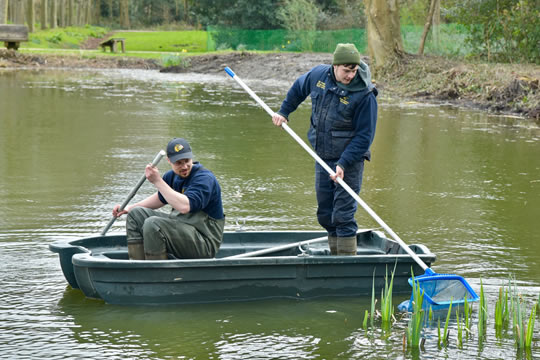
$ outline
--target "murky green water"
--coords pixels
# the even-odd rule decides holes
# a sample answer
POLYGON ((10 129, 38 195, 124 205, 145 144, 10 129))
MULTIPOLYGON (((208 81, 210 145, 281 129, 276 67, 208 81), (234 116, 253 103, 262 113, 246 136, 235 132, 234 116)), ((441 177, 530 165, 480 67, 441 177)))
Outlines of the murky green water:
MULTIPOLYGON (((112 205, 121 202, 142 175, 145 166, 172 136, 189 138, 199 161, 216 173, 222 185, 228 230, 316 229, 313 161, 286 133, 272 126, 267 115, 227 76, 168 75, 147 71, 0 71, 0 274, 0 356, 11 359, 62 358, 160 359, 249 359, 450 358, 509 359, 527 357, 516 353, 511 330, 497 340, 491 321, 483 347, 475 336, 466 341, 462 350, 456 346, 456 325, 451 326, 451 346, 438 350, 436 329, 427 330, 426 351, 416 355, 401 350, 405 319, 398 322, 390 333, 362 330, 363 313, 369 306, 369 298, 284 301, 166 307, 119 307, 88 299, 66 285, 56 257, 47 247, 50 242, 96 234, 109 222, 112 205)), ((423 243, 438 255, 435 272, 461 274, 478 290, 482 279, 492 314, 499 287, 514 275, 528 310, 540 292, 540 129, 527 121, 449 107, 406 103, 382 97, 372 162, 367 165, 361 197, 409 244, 423 243)), ((289 84, 247 82, 270 106, 276 110, 289 84)), ((307 130, 308 104, 292 116, 291 127, 303 137, 307 130)), ((540 324, 537 319, 533 348, 528 358, 540 358, 540 324)), ((378 227, 361 209, 356 215, 361 227, 378 227)), ((146 183, 133 201, 154 192, 146 183)), ((123 232, 124 220, 118 220, 110 231, 123 232)), ((405 299, 397 296, 395 304, 405 299)))

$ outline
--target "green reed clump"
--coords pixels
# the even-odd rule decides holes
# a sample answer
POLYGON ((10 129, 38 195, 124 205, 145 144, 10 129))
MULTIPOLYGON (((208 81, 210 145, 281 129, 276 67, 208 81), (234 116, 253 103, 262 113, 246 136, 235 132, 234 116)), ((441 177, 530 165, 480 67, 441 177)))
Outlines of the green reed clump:
POLYGON ((394 312, 392 301, 392 296, 394 276, 395 271, 397 263, 396 263, 392 272, 390 283, 388 285, 388 275, 386 271, 385 278, 385 288, 381 292, 381 316, 383 325, 390 325, 394 312))
POLYGON ((538 303, 533 306, 531 312, 527 326, 526 336, 525 341, 525 348, 531 349, 532 344, 534 330, 534 327, 536 315, 536 308, 538 307, 538 303))
POLYGON ((375 269, 373 273, 372 290, 371 308, 370 317, 370 323, 372 330, 374 326, 375 307, 376 302, 375 297, 375 288, 374 284, 375 280, 375 269))
POLYGON ((514 339, 518 349, 530 349, 532 344, 533 335, 536 318, 536 309, 539 304, 534 304, 527 322, 525 324, 526 312, 521 295, 517 293, 517 288, 514 282, 514 287, 511 296, 511 307, 513 323, 514 339))
POLYGON ((406 330, 407 346, 413 348, 418 348, 420 345, 421 334, 423 329, 424 317, 424 311, 422 307, 424 298, 424 291, 420 289, 420 285, 415 281, 413 273, 412 277, 413 291, 413 311, 409 320, 408 326, 406 330))
POLYGON ((503 325, 507 323, 509 319, 508 296, 508 290, 503 287, 499 288, 499 293, 498 298, 495 305, 495 325, 496 329, 500 329, 503 325))

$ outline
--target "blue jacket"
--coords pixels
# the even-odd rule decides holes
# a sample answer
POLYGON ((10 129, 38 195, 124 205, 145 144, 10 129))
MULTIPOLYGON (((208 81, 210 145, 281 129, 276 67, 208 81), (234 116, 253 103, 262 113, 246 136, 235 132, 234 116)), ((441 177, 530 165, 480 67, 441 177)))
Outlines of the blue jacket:
POLYGON ((338 86, 333 74, 331 65, 319 65, 297 79, 288 92, 278 113, 287 118, 310 94, 312 103, 311 125, 308 134, 308 139, 315 151, 322 159, 331 160, 337 160, 337 164, 344 169, 356 162, 366 159, 370 159, 370 147, 374 139, 377 117, 377 104, 376 100, 377 90, 371 82, 369 70, 366 64, 362 63, 357 73, 357 78, 359 75, 367 86, 361 90, 357 91, 345 90, 338 86))
MULTIPOLYGON (((195 213, 202 210, 211 217, 218 220, 224 218, 222 203, 220 186, 216 178, 212 172, 204 167, 198 162, 194 162, 190 175, 185 179, 175 174, 173 170, 169 170, 163 175, 163 179, 172 189, 185 195, 189 198, 190 204, 190 213, 195 213)), ((167 202, 160 192, 158 192, 159 199, 162 203, 167 204, 167 202)))

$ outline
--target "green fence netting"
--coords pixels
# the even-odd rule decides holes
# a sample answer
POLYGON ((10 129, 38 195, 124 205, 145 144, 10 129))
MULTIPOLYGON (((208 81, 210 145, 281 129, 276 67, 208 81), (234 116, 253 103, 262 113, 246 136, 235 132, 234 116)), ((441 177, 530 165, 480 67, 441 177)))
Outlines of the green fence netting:
MULTIPOLYGON (((247 30, 226 28, 208 27, 207 51, 230 49, 239 50, 280 51, 303 52, 333 52, 338 43, 354 43, 362 54, 367 54, 367 43, 365 29, 358 28, 339 30, 309 31, 289 31, 281 29, 275 30, 247 30)), ((426 40, 424 54, 451 55, 465 56, 471 52, 470 46, 466 41, 468 33, 464 27, 454 24, 442 24, 438 28, 433 27, 426 40)), ((423 26, 406 25, 401 27, 402 38, 405 51, 409 53, 417 53, 420 44, 423 31, 423 26)))
POLYGON ((208 51, 228 49, 242 50, 279 51, 288 51, 297 52, 301 51, 322 52, 334 52, 337 43, 354 43, 361 53, 365 53, 366 46, 365 29, 351 29, 328 31, 299 31, 277 30, 250 30, 215 28, 208 28, 208 51))

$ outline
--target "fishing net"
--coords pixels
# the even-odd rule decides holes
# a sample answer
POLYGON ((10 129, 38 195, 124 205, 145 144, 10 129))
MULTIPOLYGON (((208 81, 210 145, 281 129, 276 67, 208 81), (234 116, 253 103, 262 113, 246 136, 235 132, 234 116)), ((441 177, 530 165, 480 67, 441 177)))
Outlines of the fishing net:
MULTIPOLYGON (((423 308, 427 308, 431 307, 434 310, 448 308, 450 305, 457 306, 464 304, 466 298, 469 303, 480 300, 478 296, 466 281, 461 276, 448 274, 438 274, 434 273, 423 275, 409 279, 409 283, 412 287, 415 282, 419 287, 420 291, 424 293, 424 297, 423 308)), ((411 312, 414 293, 410 300, 401 307, 405 307, 411 312)))

